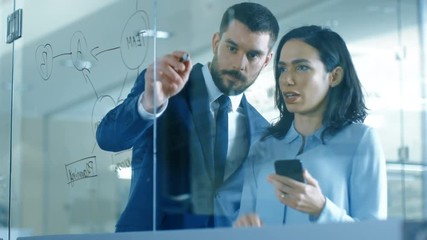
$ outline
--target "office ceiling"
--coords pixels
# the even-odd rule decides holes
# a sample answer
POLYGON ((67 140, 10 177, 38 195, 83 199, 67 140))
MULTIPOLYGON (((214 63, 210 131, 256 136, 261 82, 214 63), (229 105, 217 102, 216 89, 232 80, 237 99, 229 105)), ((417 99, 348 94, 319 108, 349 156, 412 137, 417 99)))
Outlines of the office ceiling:
MULTIPOLYGON (((113 98, 113 104, 117 104, 127 93, 138 73, 153 60, 152 52, 142 52, 148 56, 138 68, 129 69, 118 50, 121 36, 137 11, 144 10, 150 22, 145 24, 152 26, 155 22, 153 1, 136 0, 132 1, 105 0, 91 1, 82 0, 76 1, 21 1, 17 1, 17 8, 24 8, 23 37, 15 42, 15 91, 23 113, 32 116, 52 116, 67 112, 74 116, 85 116, 87 111, 94 111, 93 103, 101 96, 106 95, 113 98), (92 54, 89 71, 83 71, 77 66, 73 66, 73 59, 69 58, 70 48, 76 35, 92 54), (40 71, 40 62, 37 62, 37 48, 49 46, 53 57, 51 73, 48 79, 36 74, 40 71), (125 64, 118 64, 120 57, 125 64), (99 54, 95 59, 93 52, 99 54)), ((394 49, 399 43, 398 29, 408 28, 416 25, 416 1, 370 0, 264 0, 260 2, 272 10, 279 20, 282 34, 292 27, 308 24, 326 25, 340 33, 349 44, 358 43, 359 48, 367 38, 371 48, 394 49), (385 43, 383 36, 395 35, 385 43)), ((168 31, 172 36, 168 39, 157 39, 156 55, 162 55, 176 49, 181 49, 190 52, 193 60, 201 62, 209 61, 211 56, 210 46, 212 35, 217 30, 222 13, 229 5, 240 1, 212 0, 157 0, 157 30, 168 31)), ((2 91, 7 91, 10 86, 9 79, 1 79, 2 91)), ((11 59, 11 51, 1 51, 3 59, 11 59)), ((150 39, 150 45, 155 43, 150 39)))

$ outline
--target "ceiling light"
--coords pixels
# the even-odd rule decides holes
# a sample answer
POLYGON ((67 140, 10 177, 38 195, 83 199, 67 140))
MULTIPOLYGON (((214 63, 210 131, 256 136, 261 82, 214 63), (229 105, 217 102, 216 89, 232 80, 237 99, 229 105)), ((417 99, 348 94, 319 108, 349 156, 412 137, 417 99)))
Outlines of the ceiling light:
POLYGON ((152 37, 156 36, 157 39, 166 39, 171 37, 171 33, 166 31, 156 31, 156 35, 155 32, 155 31, 151 29, 144 29, 139 32, 140 36, 145 37, 152 37))

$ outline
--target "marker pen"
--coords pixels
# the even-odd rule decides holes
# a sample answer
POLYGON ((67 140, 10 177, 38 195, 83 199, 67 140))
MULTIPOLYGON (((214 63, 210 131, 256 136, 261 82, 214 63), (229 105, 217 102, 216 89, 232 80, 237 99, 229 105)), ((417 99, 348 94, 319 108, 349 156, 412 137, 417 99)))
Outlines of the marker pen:
POLYGON ((190 57, 188 53, 185 53, 179 60, 180 62, 184 62, 189 60, 190 57))

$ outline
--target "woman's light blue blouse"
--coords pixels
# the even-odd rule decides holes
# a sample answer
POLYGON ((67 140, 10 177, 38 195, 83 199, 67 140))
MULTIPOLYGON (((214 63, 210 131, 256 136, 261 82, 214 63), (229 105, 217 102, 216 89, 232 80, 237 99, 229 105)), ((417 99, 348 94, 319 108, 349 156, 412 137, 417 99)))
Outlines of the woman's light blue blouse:
POLYGON ((304 151, 298 155, 299 150, 303 142, 302 136, 292 126, 285 137, 281 140, 271 137, 259 142, 250 150, 254 152, 254 157, 247 162, 241 203, 240 216, 250 213, 257 213, 265 225, 284 224, 298 224, 314 222, 321 223, 332 222, 355 221, 374 219, 385 219, 387 215, 387 183, 385 159, 379 139, 374 129, 364 124, 351 124, 332 137, 326 137, 322 144, 321 135, 322 129, 307 137, 304 144, 304 151), (292 159, 295 158, 300 159, 305 169, 317 180, 326 199, 326 204, 319 217, 314 217, 286 206, 277 199, 273 185, 267 181, 267 176, 274 173, 274 161, 284 159, 292 159))

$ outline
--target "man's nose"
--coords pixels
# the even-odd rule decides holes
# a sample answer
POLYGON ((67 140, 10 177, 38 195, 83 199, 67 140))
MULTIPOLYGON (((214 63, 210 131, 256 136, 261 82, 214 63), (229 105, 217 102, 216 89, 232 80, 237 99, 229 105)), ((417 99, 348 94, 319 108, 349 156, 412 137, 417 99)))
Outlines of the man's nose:
POLYGON ((236 56, 236 60, 234 64, 235 64, 234 69, 241 71, 245 71, 247 67, 248 61, 248 59, 246 55, 244 54, 240 54, 236 56))

